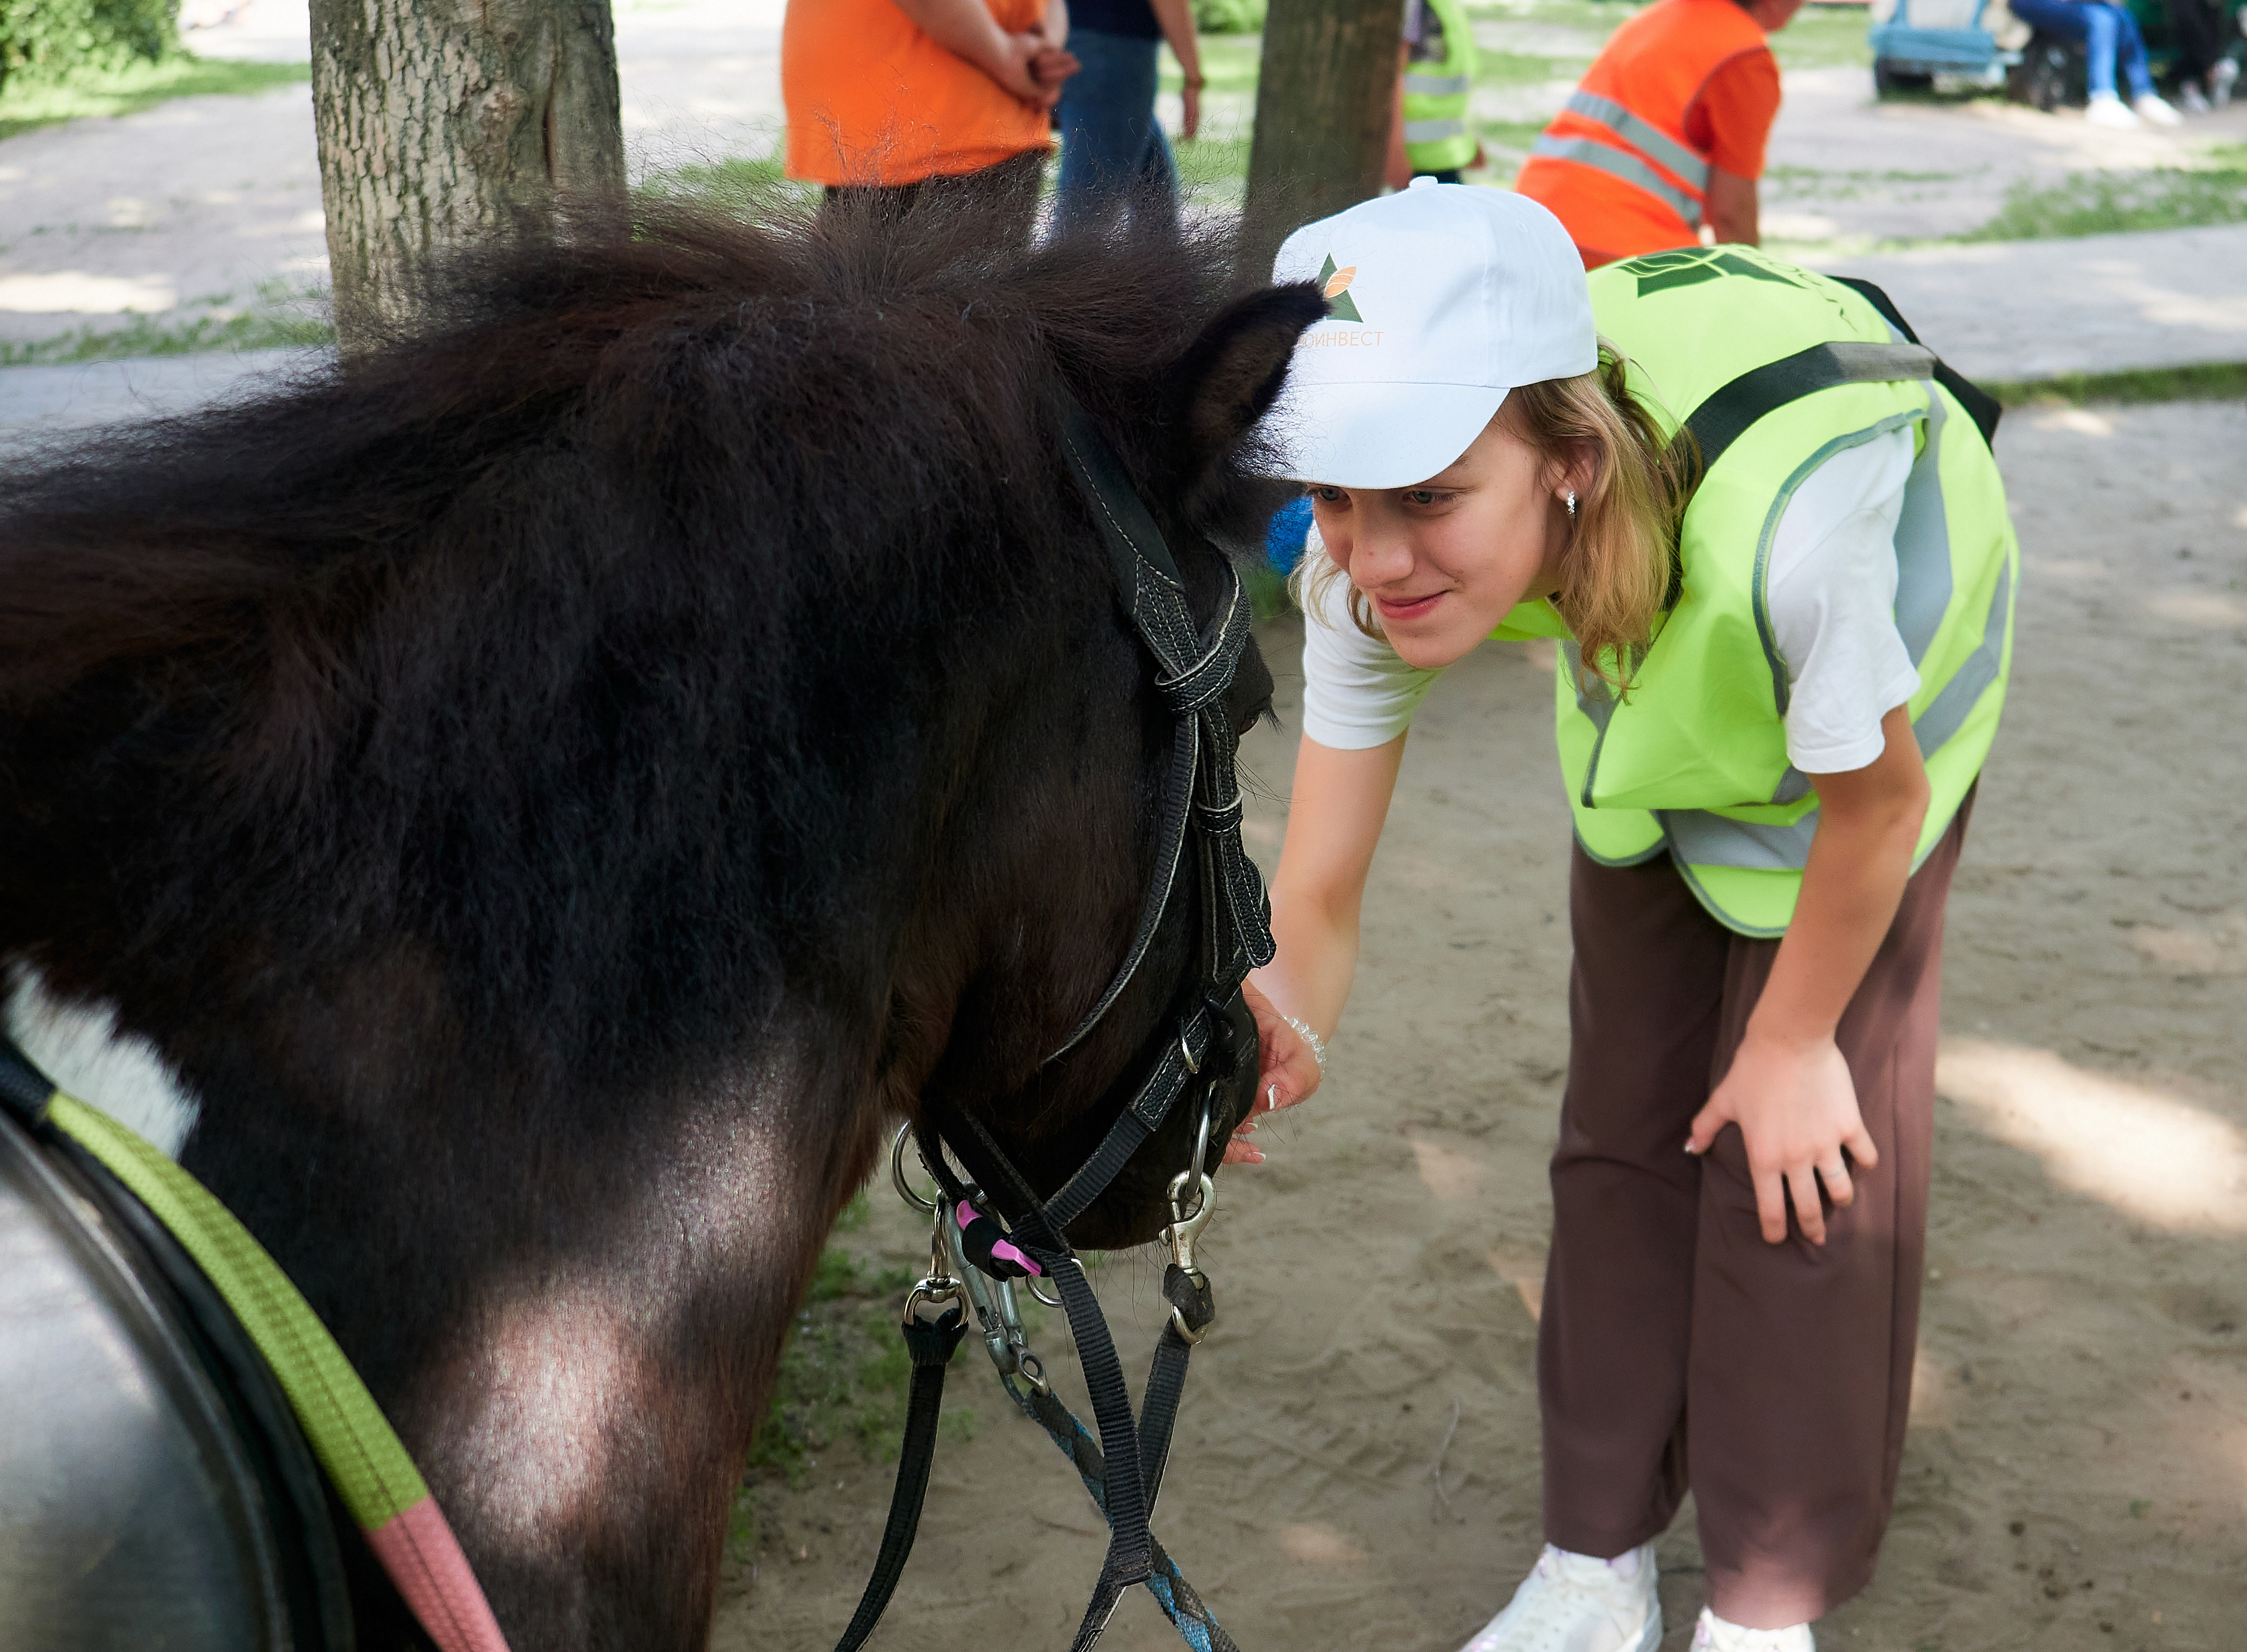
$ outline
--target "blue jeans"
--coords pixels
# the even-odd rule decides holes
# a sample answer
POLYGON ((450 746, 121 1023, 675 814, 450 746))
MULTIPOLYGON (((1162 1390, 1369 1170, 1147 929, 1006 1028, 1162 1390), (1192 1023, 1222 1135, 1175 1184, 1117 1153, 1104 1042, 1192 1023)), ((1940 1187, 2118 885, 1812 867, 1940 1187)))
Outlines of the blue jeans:
POLYGON ((1154 112, 1158 43, 1080 28, 1070 31, 1066 43, 1083 67, 1065 82, 1059 106, 1062 142, 1056 210, 1062 228, 1075 228, 1096 221, 1127 203, 1175 215, 1178 191, 1171 152, 1154 112))
POLYGON ((2133 99, 2150 94, 2154 90, 2142 38, 2134 18, 2122 6, 2099 0, 2011 0, 2011 10, 2022 22, 2060 38, 2086 44, 2087 87, 2092 95, 2114 95, 2118 57, 2133 99))

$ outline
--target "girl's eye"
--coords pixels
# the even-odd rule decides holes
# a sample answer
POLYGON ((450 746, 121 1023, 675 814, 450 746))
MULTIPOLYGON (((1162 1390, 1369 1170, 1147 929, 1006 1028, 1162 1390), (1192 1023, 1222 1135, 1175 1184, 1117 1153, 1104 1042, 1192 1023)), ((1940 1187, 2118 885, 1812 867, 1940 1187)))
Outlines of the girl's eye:
POLYGON ((1408 503, 1417 507, 1430 507, 1444 502, 1449 496, 1437 490, 1424 488, 1404 490, 1404 499, 1408 503))
POLYGON ((1314 487, 1309 489, 1310 496, 1316 502, 1330 505, 1340 503, 1344 496, 1342 489, 1331 487, 1314 487))

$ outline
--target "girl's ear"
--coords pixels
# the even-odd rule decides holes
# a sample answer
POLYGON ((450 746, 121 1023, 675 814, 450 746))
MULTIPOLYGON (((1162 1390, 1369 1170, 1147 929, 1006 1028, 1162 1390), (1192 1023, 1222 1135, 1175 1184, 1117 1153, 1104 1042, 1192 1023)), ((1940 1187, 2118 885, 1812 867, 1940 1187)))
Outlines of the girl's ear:
POLYGON ((1557 497, 1573 490, 1580 498, 1588 496, 1598 474, 1600 460, 1596 445, 1590 440, 1580 439, 1567 443, 1565 454, 1555 461, 1548 472, 1548 485, 1557 497))
POLYGON ((1315 283, 1303 283, 1261 290, 1237 301, 1212 319, 1167 374, 1166 397, 1185 450, 1178 467, 1190 510, 1205 502, 1242 440, 1277 399, 1298 338, 1308 327, 1326 317, 1326 302, 1315 283))

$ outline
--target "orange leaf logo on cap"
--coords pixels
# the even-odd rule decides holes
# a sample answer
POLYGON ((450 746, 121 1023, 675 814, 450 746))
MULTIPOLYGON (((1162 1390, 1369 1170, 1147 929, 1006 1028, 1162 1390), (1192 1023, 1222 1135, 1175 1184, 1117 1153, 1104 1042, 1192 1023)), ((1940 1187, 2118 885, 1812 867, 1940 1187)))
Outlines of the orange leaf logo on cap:
POLYGON ((1363 317, 1348 291, 1356 275, 1356 265, 1337 268, 1332 256, 1328 254, 1318 276, 1327 304, 1328 319, 1363 323, 1363 317))

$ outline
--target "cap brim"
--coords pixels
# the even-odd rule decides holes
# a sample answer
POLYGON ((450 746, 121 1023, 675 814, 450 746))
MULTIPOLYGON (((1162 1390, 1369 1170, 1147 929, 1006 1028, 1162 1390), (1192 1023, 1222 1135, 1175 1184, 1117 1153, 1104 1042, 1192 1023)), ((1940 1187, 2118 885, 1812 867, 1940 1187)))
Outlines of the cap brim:
POLYGON ((1300 387, 1291 381, 1264 420, 1262 432, 1275 456, 1272 474, 1312 484, 1366 489, 1399 488, 1426 481, 1452 464, 1485 428, 1509 392, 1504 386, 1387 383, 1321 383, 1300 387))

